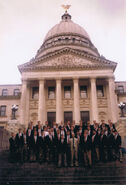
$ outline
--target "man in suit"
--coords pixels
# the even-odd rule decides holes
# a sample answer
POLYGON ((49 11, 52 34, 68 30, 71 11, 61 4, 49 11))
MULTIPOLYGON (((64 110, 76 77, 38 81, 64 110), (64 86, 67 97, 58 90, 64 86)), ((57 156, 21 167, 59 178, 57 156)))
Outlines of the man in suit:
POLYGON ((38 156, 39 152, 38 148, 39 150, 39 145, 37 132, 35 129, 32 139, 31 137, 32 140, 31 143, 32 150, 31 161, 37 161, 38 159, 39 154, 38 156))
POLYGON ((91 136, 92 144, 91 150, 92 154, 92 163, 95 164, 95 162, 99 161, 100 157, 99 159, 99 138, 96 132, 96 130, 93 130, 92 133, 92 138, 91 136))
POLYGON ((28 130, 24 129, 23 134, 23 160, 25 163, 28 159, 28 145, 27 140, 28 142, 27 137, 27 131, 28 130))
POLYGON ((23 146, 24 142, 23 137, 23 132, 22 134, 21 129, 19 129, 19 131, 16 135, 15 142, 16 140, 17 150, 17 156, 18 162, 23 163, 23 146))
POLYGON ((108 161, 112 161, 114 158, 113 159, 114 154, 113 156, 114 153, 113 150, 114 142, 114 138, 113 131, 110 129, 109 135, 107 137, 107 149, 108 157, 108 161))
POLYGON ((91 151, 91 139, 89 135, 88 137, 88 132, 89 131, 85 130, 83 136, 81 138, 81 143, 80 141, 81 147, 81 149, 83 153, 84 159, 84 163, 86 167, 88 165, 90 168, 92 166, 91 151))
POLYGON ((106 137, 105 132, 103 129, 101 132, 100 139, 99 148, 100 156, 100 160, 104 162, 106 162, 107 158, 106 154, 107 150, 107 135, 106 137))
POLYGON ((26 134, 27 139, 27 143, 28 155, 28 160, 30 160, 31 152, 32 151, 31 144, 32 139, 33 135, 33 131, 32 126, 33 125, 29 124, 26 134))
POLYGON ((16 162, 16 156, 17 158, 16 154, 17 148, 15 138, 15 134, 13 133, 11 133, 11 136, 9 140, 10 148, 9 146, 10 151, 10 155, 9 159, 10 157, 10 162, 13 162, 11 163, 16 162))
POLYGON ((75 159, 75 166, 78 166, 78 140, 79 139, 75 138, 75 135, 73 131, 71 134, 72 138, 70 138, 70 143, 71 157, 71 167, 73 167, 74 163, 74 157, 75 159))
POLYGON ((67 166, 66 159, 66 138, 65 140, 64 135, 61 135, 61 139, 57 141, 59 142, 57 143, 58 145, 58 167, 65 166, 67 166))
POLYGON ((70 166, 71 155, 70 154, 71 150, 70 149, 70 140, 71 136, 70 135, 70 131, 68 129, 66 137, 66 153, 67 161, 67 165, 70 166))
POLYGON ((49 134, 46 139, 47 140, 48 150, 49 158, 49 162, 54 162, 55 164, 55 136, 53 128, 52 127, 49 131, 49 134))
POLYGON ((114 145, 113 143, 114 152, 115 160, 117 160, 117 159, 121 161, 122 160, 122 156, 120 155, 122 155, 121 150, 121 146, 122 142, 121 137, 117 131, 116 129, 114 132, 114 145))

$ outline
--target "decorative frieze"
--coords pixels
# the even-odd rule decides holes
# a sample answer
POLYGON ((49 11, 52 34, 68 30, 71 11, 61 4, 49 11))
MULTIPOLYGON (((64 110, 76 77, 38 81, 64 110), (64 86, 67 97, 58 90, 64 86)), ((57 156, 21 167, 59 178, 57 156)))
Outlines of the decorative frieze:
POLYGON ((80 107, 82 108, 89 107, 90 106, 90 102, 89 98, 83 98, 85 99, 80 99, 80 107))
POLYGON ((52 108, 56 108, 56 100, 54 99, 50 99, 46 100, 46 105, 47 109, 52 108))
POLYGON ((98 98, 98 106, 99 108, 106 107, 107 107, 107 98, 98 98))
POLYGON ((38 109, 38 100, 31 100, 30 103, 30 109, 38 109))
POLYGON ((64 98, 63 103, 64 108, 68 108, 73 106, 73 99, 65 99, 64 98))

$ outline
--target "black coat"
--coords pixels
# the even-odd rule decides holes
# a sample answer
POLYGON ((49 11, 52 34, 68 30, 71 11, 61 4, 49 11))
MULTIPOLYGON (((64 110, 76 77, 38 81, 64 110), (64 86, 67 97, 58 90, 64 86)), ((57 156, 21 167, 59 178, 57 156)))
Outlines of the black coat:
POLYGON ((10 146, 10 152, 11 152, 15 151, 17 146, 16 147, 16 142, 14 138, 11 137, 9 140, 10 146))
POLYGON ((115 149, 119 149, 119 148, 121 145, 122 141, 121 140, 121 136, 119 134, 115 140, 115 136, 114 139, 114 145, 113 145, 115 149))
POLYGON ((81 137, 80 144, 81 150, 84 152, 91 150, 91 145, 92 147, 91 143, 91 139, 88 135, 87 140, 86 142, 84 139, 84 137, 81 137))
POLYGON ((17 134, 15 139, 17 147, 20 148, 21 147, 22 148, 24 144, 23 133, 22 136, 19 137, 19 134, 17 134))

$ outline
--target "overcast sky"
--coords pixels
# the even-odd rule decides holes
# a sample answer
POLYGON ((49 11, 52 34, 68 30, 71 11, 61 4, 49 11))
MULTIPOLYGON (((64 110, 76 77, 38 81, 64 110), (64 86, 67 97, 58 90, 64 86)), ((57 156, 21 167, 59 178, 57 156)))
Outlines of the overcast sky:
POLYGON ((0 84, 12 84, 21 83, 21 76, 18 70, 17 66, 24 63, 29 61, 34 56, 41 45, 46 34, 52 26, 60 22, 61 16, 64 12, 64 11, 61 7, 62 4, 71 4, 72 6, 69 11, 72 16, 72 20, 82 26, 88 33, 93 43, 97 48, 100 54, 104 56, 108 59, 114 61, 118 63, 115 73, 116 80, 122 81, 126 81, 126 0, 0 0, 0 84))

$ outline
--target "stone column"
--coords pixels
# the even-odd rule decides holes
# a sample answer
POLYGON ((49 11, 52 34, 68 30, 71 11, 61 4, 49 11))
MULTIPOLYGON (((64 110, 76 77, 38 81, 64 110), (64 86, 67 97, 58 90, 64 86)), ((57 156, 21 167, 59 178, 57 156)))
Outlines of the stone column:
POLYGON ((27 94, 27 81, 25 80, 22 81, 21 97, 20 112, 20 123, 24 125, 25 125, 26 111, 26 104, 27 98, 26 100, 27 94))
POLYGON ((63 119, 62 104, 62 90, 61 86, 62 88, 61 83, 61 79, 57 79, 56 82, 56 123, 60 124, 60 123, 63 119))
POLYGON ((76 124, 79 124, 80 118, 80 102, 79 87, 79 80, 77 79, 75 79, 73 80, 74 84, 74 119, 76 124))
POLYGON ((90 102, 91 108, 91 122, 92 124, 93 120, 96 120, 98 122, 99 121, 98 116, 98 111, 97 96, 96 83, 96 79, 95 78, 91 78, 90 80, 91 84, 91 89, 90 98, 91 104, 90 102))
POLYGON ((40 80, 39 83, 39 93, 38 108, 38 121, 40 121, 43 125, 45 123, 46 119, 46 112, 45 97, 45 91, 44 84, 44 80, 40 80))
POLYGON ((108 96, 108 110, 110 118, 112 121, 113 122, 117 122, 117 98, 115 92, 115 87, 114 76, 112 79, 112 77, 108 79, 108 94, 107 92, 108 96))

